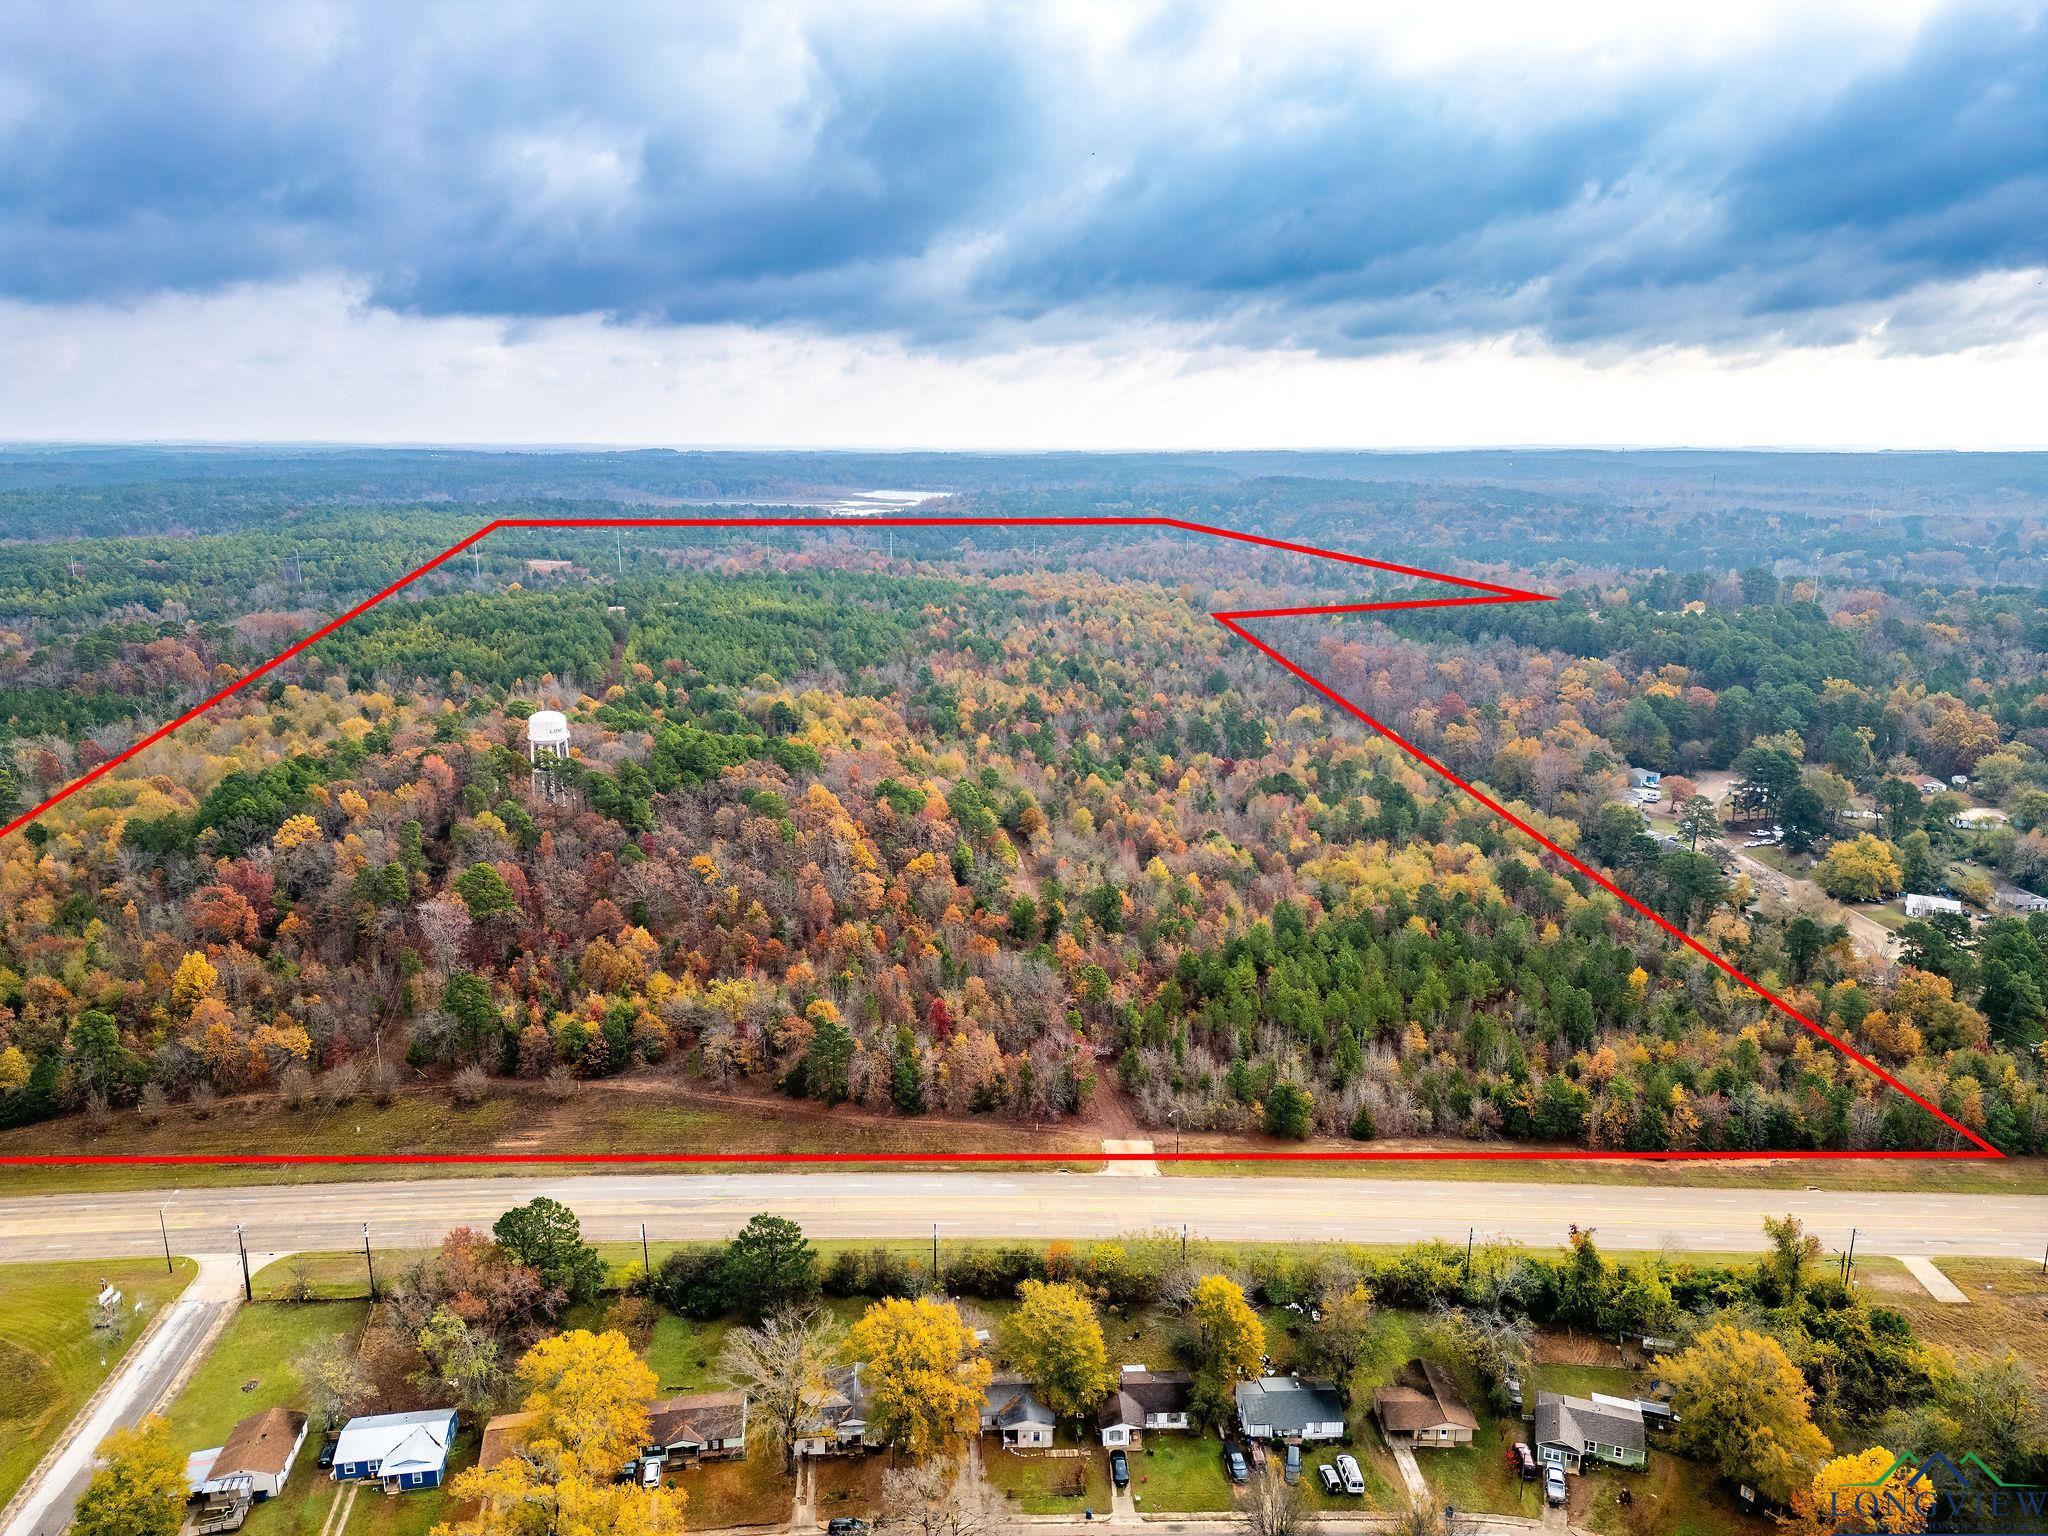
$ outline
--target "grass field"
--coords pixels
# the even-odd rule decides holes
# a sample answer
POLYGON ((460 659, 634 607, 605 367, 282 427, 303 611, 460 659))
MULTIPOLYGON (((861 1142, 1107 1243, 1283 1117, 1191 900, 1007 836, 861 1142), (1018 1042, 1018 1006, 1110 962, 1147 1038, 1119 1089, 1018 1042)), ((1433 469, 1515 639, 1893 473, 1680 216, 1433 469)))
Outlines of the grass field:
POLYGON ((1572 1520, 1604 1536, 1769 1536, 1780 1529, 1773 1521, 1738 1509, 1709 1468, 1654 1449, 1644 1472, 1600 1471, 1573 1478, 1572 1520), (1625 1490, 1631 1502, 1625 1507, 1620 1500, 1625 1490))
POLYGON ((1017 1452, 1005 1450, 996 1436, 982 1437, 982 1463, 989 1484, 1012 1499, 1023 1514, 1076 1514, 1089 1508, 1101 1514, 1108 1512, 1112 1495, 1106 1453, 1093 1435, 1079 1436, 1070 1428, 1060 1429, 1055 1449, 1081 1451, 1082 1455, 1053 1457, 1043 1452, 1017 1452))
MULTIPOLYGON (((274 1097, 226 1101, 203 1121, 178 1108, 153 1127, 126 1110, 97 1138, 76 1118, 0 1132, 0 1154, 233 1153, 310 1150, 343 1154, 604 1154, 620 1152, 930 1154, 932 1160, 902 1167, 943 1168, 947 1151, 1070 1151, 1074 1172, 1097 1170, 1098 1133, 1079 1123, 1042 1129, 990 1118, 946 1124, 751 1099, 718 1100, 662 1077, 585 1084, 565 1102, 509 1083, 478 1106, 456 1107, 438 1087, 407 1091, 382 1107, 368 1101, 288 1110, 274 1097)), ((1268 1175, 1668 1186, 1930 1190, 1964 1193, 2048 1193, 2048 1159, 1936 1164, 1889 1162, 1802 1163, 1754 1159, 1708 1164, 1468 1162, 1264 1163, 1229 1157, 1249 1151, 1371 1151, 1347 1139, 1284 1144, 1261 1136, 1188 1136, 1183 1150, 1218 1155, 1218 1162, 1160 1164, 1166 1176, 1268 1175)), ((186 1187, 436 1178, 448 1171, 433 1165, 335 1165, 312 1168, 259 1164, 233 1167, 180 1167, 175 1182, 186 1187)), ((10 1192, 25 1194, 163 1187, 167 1173, 155 1167, 27 1167, 9 1171, 10 1192)), ((559 1172, 569 1165, 512 1163, 466 1166, 463 1177, 559 1172)), ((720 1166, 678 1163, 667 1171, 717 1173, 720 1166)), ((1501 1151, 1500 1145, 1444 1144, 1446 1150, 1501 1151)))
POLYGON ((222 1444, 236 1423, 246 1415, 276 1406, 305 1411, 307 1401, 298 1362, 310 1346, 330 1338, 352 1339, 360 1332, 369 1310, 364 1302, 341 1301, 305 1304, 259 1303, 242 1306, 165 1414, 180 1450, 189 1451, 222 1444))
POLYGON ((1895 1280, 1888 1271, 1868 1271, 1859 1258, 1857 1269, 1870 1300, 1906 1315, 1917 1335, 1966 1359, 1982 1359, 2013 1351, 2030 1370, 2048 1420, 2048 1277, 2040 1264, 2006 1260, 1944 1257, 1936 1265, 1970 1298, 1967 1306, 1937 1302, 1899 1268, 1895 1280))
POLYGON ((692 1531, 723 1527, 788 1523, 794 1491, 792 1481, 782 1475, 781 1458, 765 1434, 758 1431, 750 1435, 748 1455, 743 1459, 670 1470, 666 1482, 687 1492, 686 1522, 692 1531))
POLYGON ((0 1267, 0 1505, 5 1503, 159 1309, 189 1283, 197 1268, 190 1260, 180 1259, 168 1275, 161 1260, 124 1260, 0 1267), (116 1340, 102 1340, 94 1335, 89 1308, 103 1278, 124 1292, 124 1327, 116 1340))
POLYGON ((887 1454, 822 1457, 815 1466, 818 1515, 824 1520, 844 1516, 872 1516, 881 1506, 884 1475, 894 1463, 887 1454))
POLYGON ((1234 1494, 1222 1466, 1222 1443, 1214 1434, 1154 1432, 1146 1435, 1142 1446, 1128 1455, 1134 1494, 1141 1512, 1188 1513, 1230 1510, 1234 1494))

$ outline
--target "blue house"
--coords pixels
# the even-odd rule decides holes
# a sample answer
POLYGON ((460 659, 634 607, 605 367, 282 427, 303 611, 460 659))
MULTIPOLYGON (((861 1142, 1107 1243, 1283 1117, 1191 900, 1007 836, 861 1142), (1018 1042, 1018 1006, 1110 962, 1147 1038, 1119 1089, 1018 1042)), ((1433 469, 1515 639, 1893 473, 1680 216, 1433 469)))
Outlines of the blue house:
POLYGON ((344 1427, 336 1443, 332 1476, 336 1481, 380 1481, 389 1492, 438 1487, 444 1479, 447 1459, 457 1431, 457 1415, 454 1409, 432 1409, 415 1412, 354 1418, 344 1427))

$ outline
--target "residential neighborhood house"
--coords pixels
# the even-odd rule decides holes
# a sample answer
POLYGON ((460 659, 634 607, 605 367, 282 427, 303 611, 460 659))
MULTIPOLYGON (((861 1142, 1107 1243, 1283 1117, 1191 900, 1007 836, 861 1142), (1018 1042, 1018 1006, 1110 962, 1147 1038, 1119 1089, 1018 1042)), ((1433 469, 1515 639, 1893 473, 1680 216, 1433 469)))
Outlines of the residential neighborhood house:
POLYGON ((1240 1429, 1247 1438, 1308 1441, 1340 1439, 1345 1431, 1345 1405, 1333 1382, 1304 1380, 1297 1377, 1266 1377, 1239 1384, 1234 1391, 1240 1429))
POLYGON ((1454 1382, 1434 1361, 1413 1358, 1399 1371, 1394 1382, 1373 1392, 1373 1410, 1388 1440, 1407 1444, 1414 1448, 1441 1448, 1471 1443, 1479 1423, 1454 1382))
POLYGON ((1188 1429, 1193 1377, 1185 1372, 1151 1372, 1143 1366, 1124 1366, 1117 1385, 1096 1415, 1102 1444, 1106 1447, 1137 1445, 1146 1431, 1184 1431, 1188 1429))
POLYGON ((273 1497, 281 1491, 307 1432, 307 1416, 276 1406, 248 1416, 237 1423, 222 1446, 194 1452, 187 1460, 187 1482, 193 1496, 205 1497, 244 1488, 253 1502, 273 1497))
POLYGON ((1648 1464, 1643 1411, 1637 1401, 1598 1394, 1588 1399, 1541 1391, 1536 1394, 1533 1431, 1538 1461, 1577 1474, 1586 1461, 1596 1461, 1639 1470, 1648 1464))
POLYGON ((814 1456, 865 1450, 866 1408, 867 1395, 861 1381, 862 1364, 855 1363, 826 1372, 826 1390, 818 1402, 816 1423, 796 1440, 795 1454, 814 1456))
POLYGON ((378 1480, 391 1492, 440 1486, 458 1423, 454 1409, 428 1409, 414 1412, 361 1417, 348 1421, 336 1443, 332 1476, 337 1481, 378 1480))
POLYGON ((747 1398, 743 1390, 681 1395, 651 1404, 649 1411, 650 1432, 642 1457, 663 1462, 740 1459, 746 1452, 747 1398))
POLYGON ((989 1382, 979 1424, 984 1432, 998 1433, 1004 1446, 1010 1448, 1042 1448, 1052 1446, 1056 1421, 1052 1411, 1035 1396, 1027 1382, 1016 1376, 1000 1376, 989 1382))
POLYGON ((516 1412, 495 1416, 487 1422, 480 1445, 478 1460, 479 1469, 487 1470, 510 1458, 522 1449, 526 1430, 538 1416, 531 1412, 516 1412))

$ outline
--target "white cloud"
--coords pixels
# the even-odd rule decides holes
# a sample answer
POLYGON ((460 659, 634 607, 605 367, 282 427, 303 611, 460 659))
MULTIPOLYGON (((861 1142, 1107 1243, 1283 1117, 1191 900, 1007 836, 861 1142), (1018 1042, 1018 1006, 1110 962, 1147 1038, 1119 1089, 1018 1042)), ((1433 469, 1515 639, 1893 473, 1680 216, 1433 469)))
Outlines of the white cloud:
POLYGON ((2048 448, 2048 327, 2041 315, 2048 274, 2033 272, 1958 296, 1986 319, 1975 346, 1929 355, 1900 349, 1895 335, 1736 357, 1694 349, 1588 357, 1520 338, 1355 358, 1205 345, 1185 331, 1124 327, 1084 340, 959 356, 932 356, 896 342, 737 327, 623 327, 586 317, 522 322, 405 316, 368 305, 340 278, 241 288, 204 298, 165 294, 134 305, 0 306, 0 422, 13 440, 313 441, 987 448, 1427 447, 1509 444, 2048 448), (2023 317, 2021 328, 1992 326, 1990 316, 2023 317))

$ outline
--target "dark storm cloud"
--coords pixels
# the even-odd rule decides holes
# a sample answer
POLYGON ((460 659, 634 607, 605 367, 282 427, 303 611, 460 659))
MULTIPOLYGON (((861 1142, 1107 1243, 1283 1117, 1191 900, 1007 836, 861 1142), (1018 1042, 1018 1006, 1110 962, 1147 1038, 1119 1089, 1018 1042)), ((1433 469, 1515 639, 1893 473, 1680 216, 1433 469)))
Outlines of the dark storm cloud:
POLYGON ((1358 51, 1303 48, 1235 72, 1188 71, 1208 32, 1201 10, 1172 12, 1110 56, 1037 26, 1031 8, 916 22, 833 7, 800 26, 760 6, 524 9, 502 5, 432 11, 304 7, 49 9, 21 18, 0 53, 0 294, 51 305, 343 273, 398 311, 531 318, 596 312, 626 321, 788 324, 967 348, 1154 322, 1197 327, 1220 339, 1340 353, 1521 330, 1567 346, 1824 342, 1885 322, 1894 345, 1932 350, 1963 344, 1929 287, 2048 264, 2048 31, 2030 11, 1969 9, 1943 15, 1894 57, 1853 68, 1800 36, 1710 64, 1671 65, 1595 82, 1557 73, 1515 81, 1388 70, 1358 51))

